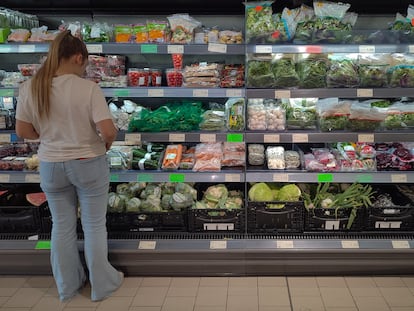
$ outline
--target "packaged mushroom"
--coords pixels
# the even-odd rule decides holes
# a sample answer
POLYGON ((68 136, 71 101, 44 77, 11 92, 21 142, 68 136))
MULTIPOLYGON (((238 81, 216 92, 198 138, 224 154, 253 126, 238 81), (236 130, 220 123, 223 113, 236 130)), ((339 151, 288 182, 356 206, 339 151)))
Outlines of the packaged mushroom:
POLYGON ((286 169, 295 169, 300 167, 300 156, 298 152, 293 150, 288 150, 284 152, 284 156, 286 169))
POLYGON ((249 130, 266 130, 267 126, 266 121, 266 109, 262 98, 252 98, 248 99, 247 112, 247 126, 249 130))
POLYGON ((266 122, 267 130, 274 131, 281 131, 285 130, 286 126, 286 116, 285 109, 274 100, 272 99, 268 99, 270 100, 265 100, 264 102, 266 106, 266 122))
POLYGON ((253 166, 264 165, 265 159, 265 150, 264 145, 260 144, 249 144, 248 147, 248 164, 253 166))
POLYGON ((269 169, 284 169, 286 168, 284 154, 284 147, 280 146, 267 146, 266 151, 267 165, 269 169))

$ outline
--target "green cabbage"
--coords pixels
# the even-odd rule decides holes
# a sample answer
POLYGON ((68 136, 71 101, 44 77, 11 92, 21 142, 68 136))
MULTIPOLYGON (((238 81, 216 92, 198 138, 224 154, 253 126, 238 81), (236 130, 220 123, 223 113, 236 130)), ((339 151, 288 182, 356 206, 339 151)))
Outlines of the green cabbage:
POLYGON ((253 185, 248 192, 248 196, 250 201, 255 202, 260 202, 273 201, 274 197, 273 193, 271 189, 267 184, 263 182, 260 182, 253 185))
POLYGON ((278 193, 277 201, 299 201, 301 196, 301 191, 299 187, 294 184, 289 184, 287 185, 286 185, 281 188, 280 189, 278 193))

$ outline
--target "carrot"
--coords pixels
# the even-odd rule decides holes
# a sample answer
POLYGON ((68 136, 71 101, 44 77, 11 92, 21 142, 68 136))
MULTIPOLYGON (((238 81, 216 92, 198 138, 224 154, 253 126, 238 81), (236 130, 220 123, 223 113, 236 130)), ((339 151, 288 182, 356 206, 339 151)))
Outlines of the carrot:
POLYGON ((164 156, 162 164, 162 168, 165 169, 178 169, 182 157, 183 147, 181 144, 175 144, 173 145, 169 145, 166 147, 164 156))

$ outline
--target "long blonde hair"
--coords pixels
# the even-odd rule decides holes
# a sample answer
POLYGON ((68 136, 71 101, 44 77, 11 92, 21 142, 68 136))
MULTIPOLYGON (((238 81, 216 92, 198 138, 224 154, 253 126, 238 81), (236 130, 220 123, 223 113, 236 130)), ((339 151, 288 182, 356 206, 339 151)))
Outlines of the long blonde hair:
POLYGON ((31 92, 39 119, 40 118, 49 117, 52 81, 62 60, 68 59, 74 55, 81 54, 86 62, 88 56, 88 52, 86 46, 82 40, 76 37, 72 36, 70 31, 66 30, 57 35, 57 37, 51 42, 46 60, 33 77, 31 83, 31 92))

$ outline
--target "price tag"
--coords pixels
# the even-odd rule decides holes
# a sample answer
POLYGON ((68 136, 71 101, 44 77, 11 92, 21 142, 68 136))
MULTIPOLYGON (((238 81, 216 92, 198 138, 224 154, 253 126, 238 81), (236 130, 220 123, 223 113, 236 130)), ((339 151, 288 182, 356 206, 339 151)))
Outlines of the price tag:
POLYGON ((322 47, 320 46, 306 46, 305 51, 306 49, 306 53, 311 53, 313 54, 318 53, 322 53, 322 47))
POLYGON ((139 133, 126 133, 125 136, 125 142, 129 144, 136 144, 141 142, 141 134, 139 133))
POLYGON ((158 48, 156 44, 142 44, 141 47, 141 53, 144 54, 156 54, 158 52, 158 48))
POLYGON ((211 43, 209 43, 208 46, 208 51, 210 52, 227 53, 227 44, 211 43))
POLYGON ((325 230, 338 230, 340 225, 340 221, 338 220, 326 220, 325 223, 325 230))
POLYGON ((240 89, 227 89, 226 92, 226 97, 242 97, 242 90, 240 89))
POLYGON ((118 182, 119 180, 119 175, 117 174, 111 174, 110 177, 110 182, 118 182))
POLYGON ((227 241, 217 240, 219 241, 210 241, 210 249, 227 249, 227 241))
POLYGON ((273 50, 271 45, 259 45, 255 47, 255 53, 272 53, 273 50))
POLYGON ((13 92, 15 92, 14 89, 0 89, 0 96, 5 97, 13 97, 15 93, 13 92))
POLYGON ((308 134, 292 134, 292 142, 297 143, 307 143, 309 139, 308 138, 308 134))
POLYGON ((18 52, 21 53, 34 53, 35 51, 35 45, 30 45, 30 44, 28 45, 19 45, 18 48, 18 52))
POLYGON ((0 53, 8 53, 12 52, 12 46, 10 45, 0 45, 0 53))
POLYGON ((51 241, 38 241, 35 246, 35 249, 39 250, 43 249, 50 250, 51 248, 51 241))
POLYGON ((395 249, 409 249, 410 247, 409 242, 405 240, 393 240, 392 243, 392 247, 395 249))
POLYGON ((357 89, 357 97, 373 97, 373 89, 357 89))
POLYGON ((185 142, 186 138, 185 139, 185 134, 181 133, 171 133, 173 134, 169 134, 169 142, 185 142))
POLYGON ((240 174, 225 174, 225 182, 241 182, 241 179, 240 174))
POLYGON ((293 241, 281 241, 279 240, 275 243, 277 243, 277 248, 284 249, 290 249, 294 248, 294 246, 293 241))
POLYGON ((167 53, 170 54, 183 54, 184 52, 184 46, 182 45, 168 45, 167 48, 167 53))
POLYGON ((243 142, 243 134, 227 134, 227 142, 243 142))
POLYGON ((359 52, 362 53, 375 53, 375 46, 373 45, 360 45, 359 48, 359 52))
POLYGON ((148 89, 148 97, 164 97, 164 89, 160 88, 162 89, 156 88, 158 89, 148 89))
POLYGON ((216 142, 216 134, 200 134, 200 142, 216 142))
POLYGON ((30 241, 36 241, 40 238, 39 237, 38 235, 32 235, 34 236, 29 236, 28 239, 30 241))
POLYGON ((25 182, 30 183, 40 183, 40 175, 38 174, 26 174, 25 177, 25 182))
POLYGON ((138 247, 138 249, 147 250, 154 250, 156 247, 156 241, 140 241, 138 247))
POLYGON ((329 173, 321 173, 317 175, 317 178, 318 182, 332 182, 333 180, 333 174, 329 173))
POLYGON ((357 182, 362 183, 371 183, 373 180, 373 176, 369 174, 361 174, 363 175, 358 175, 356 179, 357 182))
POLYGON ((2 174, 1 172, 0 177, 0 183, 9 183, 10 179, 10 175, 8 174, 2 174))
POLYGON ((208 97, 209 95, 208 89, 197 89, 193 90, 193 97, 208 97))
POLYGON ((114 90, 114 95, 117 97, 129 97, 130 95, 130 91, 127 89, 118 89, 114 90))
POLYGON ((272 180, 275 182, 289 182, 289 175, 285 173, 280 173, 282 174, 276 173, 274 175, 273 173, 272 180))
POLYGON ((263 139, 264 143, 279 143, 280 141, 280 135, 278 134, 264 134, 263 139))
POLYGON ((185 182, 185 174, 180 174, 174 173, 169 175, 169 181, 172 182, 185 182))
POLYGON ((358 134, 358 142, 371 142, 371 143, 375 141, 374 134, 358 134))
POLYGON ((137 182, 152 182, 154 178, 153 179, 153 174, 141 173, 140 172, 137 176, 137 182))
POLYGON ((409 51, 409 53, 414 53, 414 45, 409 45, 408 49, 409 51))
POLYGON ((407 175, 405 174, 391 174, 391 182, 394 183, 406 183, 407 181, 407 175))
POLYGON ((0 134, 0 142, 11 142, 11 134, 0 134))
POLYGON ((355 240, 345 240, 341 241, 342 248, 351 249, 358 249, 359 247, 359 242, 355 240))
POLYGON ((103 53, 103 48, 101 44, 87 44, 87 48, 88 52, 92 54, 99 53, 103 53))
POLYGON ((275 98, 290 98, 291 96, 291 91, 289 90, 276 90, 275 93, 275 98))

